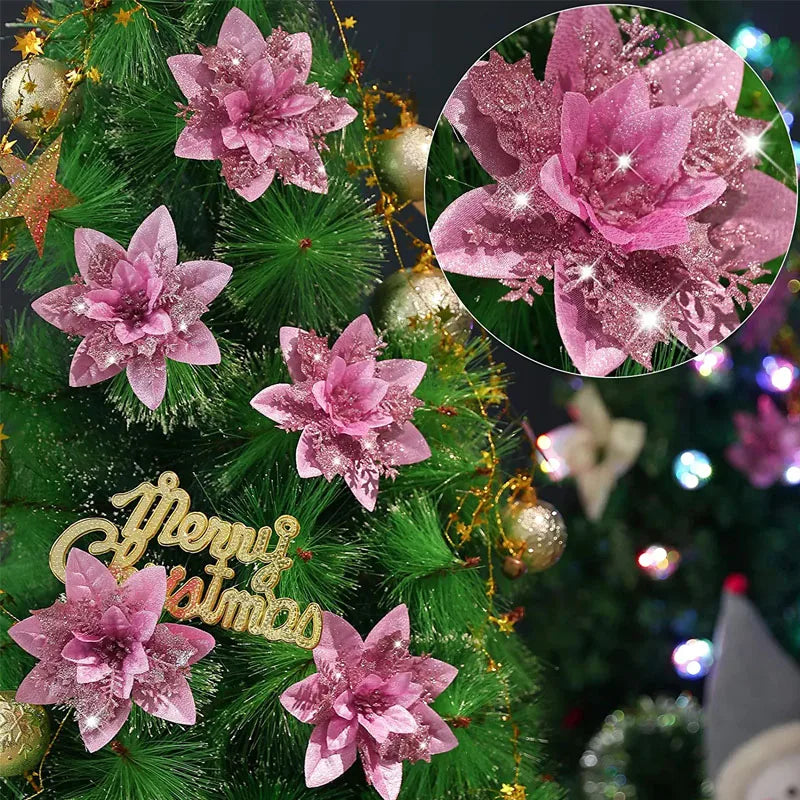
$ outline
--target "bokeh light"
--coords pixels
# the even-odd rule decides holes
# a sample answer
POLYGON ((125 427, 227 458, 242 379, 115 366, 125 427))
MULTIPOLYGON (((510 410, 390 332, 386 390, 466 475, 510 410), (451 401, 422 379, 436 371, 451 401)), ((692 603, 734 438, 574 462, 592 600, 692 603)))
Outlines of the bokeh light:
POLYGON ((692 364, 697 373, 704 378, 709 378, 729 372, 732 365, 732 361, 728 349, 723 345, 718 345, 692 359, 692 364))
POLYGON ((768 355, 762 361, 762 368, 756 376, 757 383, 764 391, 783 393, 792 389, 798 377, 798 369, 791 361, 783 357, 768 355))
POLYGON ((672 656, 672 662, 678 675, 683 678, 693 680, 705 677, 710 670, 714 660, 712 643, 706 639, 689 639, 678 645, 674 650, 672 656))
POLYGON ((655 580, 664 580, 670 577, 678 568, 681 558, 680 554, 675 548, 667 548, 661 545, 653 544, 638 554, 637 563, 643 572, 655 580))
POLYGON ((710 460, 706 454, 697 450, 687 450, 678 455, 673 464, 673 470, 674 476, 680 485, 687 490, 695 490, 707 484, 713 474, 713 470, 710 460))
POLYGON ((769 52, 769 46, 772 38, 762 30, 754 26, 745 24, 738 28, 731 41, 732 48, 743 58, 760 66, 768 66, 773 62, 769 52))

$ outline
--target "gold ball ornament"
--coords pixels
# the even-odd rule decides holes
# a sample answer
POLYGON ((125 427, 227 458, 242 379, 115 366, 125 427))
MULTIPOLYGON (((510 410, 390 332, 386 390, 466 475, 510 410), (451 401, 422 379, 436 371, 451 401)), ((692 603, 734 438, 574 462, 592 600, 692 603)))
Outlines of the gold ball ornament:
POLYGON ((49 123, 54 115, 58 114, 59 124, 71 121, 77 114, 80 104, 79 92, 71 91, 66 77, 69 67, 59 60, 39 56, 21 61, 10 70, 2 82, 2 106, 4 114, 13 124, 14 129, 29 138, 36 138, 49 123))
POLYGON ((519 558, 509 555, 503 560, 503 571, 505 575, 513 580, 518 579, 526 573, 528 569, 525 563, 519 558))
POLYGON ((374 307, 377 323, 388 331, 406 331, 413 318, 424 319, 434 315, 440 319, 445 330, 458 340, 466 340, 474 320, 450 287, 441 270, 433 266, 422 270, 402 270, 394 273, 384 280, 376 293, 374 307))
POLYGON ((512 555, 524 564, 529 571, 536 572, 547 570, 559 561, 565 549, 567 540, 567 532, 564 519, 555 507, 545 501, 537 501, 532 493, 523 492, 521 496, 508 504, 504 511, 504 521, 508 538, 512 540, 515 551, 512 555))
POLYGON ((422 201, 424 197, 424 177, 433 131, 427 127, 417 124, 398 127, 385 134, 386 138, 376 140, 373 161, 379 177, 384 188, 394 192, 402 202, 415 202, 422 201))
POLYGON ((48 714, 42 706, 20 703, 15 700, 15 691, 0 691, 0 777, 16 776, 37 768, 50 740, 50 723, 48 714))

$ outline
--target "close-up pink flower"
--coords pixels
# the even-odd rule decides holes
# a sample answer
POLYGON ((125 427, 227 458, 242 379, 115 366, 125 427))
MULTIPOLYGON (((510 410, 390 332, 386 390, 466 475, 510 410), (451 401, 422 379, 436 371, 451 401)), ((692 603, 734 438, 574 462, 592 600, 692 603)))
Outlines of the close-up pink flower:
POLYGON ((351 322, 330 348, 326 338, 297 328, 281 327, 279 343, 293 384, 277 384, 266 388, 252 399, 250 405, 288 431, 303 430, 297 445, 296 462, 299 475, 304 478, 323 476, 329 481, 340 474, 358 501, 370 511, 376 506, 380 476, 395 477, 398 466, 416 463, 430 457, 431 451, 423 436, 411 421, 415 410, 423 403, 412 395, 425 374, 426 363, 408 359, 376 359, 383 346, 365 314, 351 322))
POLYGON ((276 174, 284 181, 314 192, 327 193, 327 175, 319 151, 325 148, 324 134, 344 128, 357 117, 357 113, 347 102, 316 83, 307 83, 312 64, 312 42, 307 32, 289 34, 277 28, 265 39, 258 27, 242 10, 233 7, 227 15, 221 27, 217 44, 213 46, 197 45, 202 53, 170 56, 167 63, 188 101, 182 112, 188 122, 176 142, 175 155, 183 158, 221 161, 223 175, 228 185, 248 201, 254 201, 268 189, 276 174))
MULTIPOLYGON (((773 123, 736 114, 745 66, 739 55, 721 41, 663 41, 657 30, 638 19, 617 22, 607 6, 592 6, 559 13, 542 81, 535 76, 528 56, 510 64, 495 50, 471 68, 450 97, 443 114, 494 183, 465 191, 444 208, 430 231, 437 259, 445 272, 499 281, 510 290, 501 300, 534 303, 552 281, 554 320, 571 364, 582 374, 605 377, 630 358, 650 371, 657 344, 676 342, 699 354, 726 338, 765 296, 776 269, 764 266, 787 253, 796 214, 795 176, 786 173, 784 182, 757 167, 777 163, 765 151, 767 133, 773 123)), ((537 353, 520 342, 507 342, 536 360, 537 353)))
POLYGON ((17 689, 16 701, 34 704, 65 704, 75 709, 80 733, 86 748, 92 753, 110 742, 126 722, 133 702, 155 717, 190 726, 196 722, 195 702, 187 680, 191 665, 205 656, 215 645, 213 636, 192 626, 169 623, 157 624, 166 598, 167 580, 165 567, 153 566, 135 572, 120 585, 106 565, 82 550, 71 549, 66 563, 66 597, 10 627, 9 635, 22 648, 39 660, 17 689))
POLYGON ((364 641, 344 618, 328 612, 324 613, 322 638, 313 655, 318 672, 288 688, 279 698, 285 709, 299 720, 313 725, 305 760, 306 785, 310 787, 322 786, 341 776, 360 757, 367 780, 384 800, 395 800, 400 792, 404 761, 431 761, 431 756, 453 750, 459 742, 446 723, 429 705, 456 677, 458 670, 445 662, 426 656, 414 656, 409 653, 410 629, 407 606, 399 605, 378 622, 364 641))
POLYGON ((32 305, 37 314, 66 333, 84 337, 74 355, 70 370, 70 386, 86 386, 106 380, 124 370, 134 394, 151 410, 160 406, 166 390, 166 359, 197 365, 217 365, 221 359, 219 348, 213 334, 200 318, 228 282, 232 273, 231 267, 218 261, 200 260, 178 263, 178 245, 173 221, 166 207, 162 205, 145 219, 134 234, 127 249, 99 231, 83 228, 75 230, 75 256, 79 271, 72 284, 52 291, 36 300, 32 305))

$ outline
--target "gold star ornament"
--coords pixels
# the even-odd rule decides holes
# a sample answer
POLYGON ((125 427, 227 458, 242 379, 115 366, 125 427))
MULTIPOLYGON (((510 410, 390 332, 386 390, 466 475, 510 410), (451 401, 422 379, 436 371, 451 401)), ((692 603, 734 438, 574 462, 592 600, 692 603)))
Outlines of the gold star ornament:
POLYGON ((31 234, 39 256, 43 255, 45 235, 50 213, 77 204, 79 199, 56 181, 56 172, 58 167, 62 137, 58 136, 34 163, 29 164, 13 155, 9 154, 0 155, 0 170, 10 184, 10 188, 0 199, 0 219, 8 219, 22 217, 31 234))
POLYGON ((113 14, 115 18, 115 24, 120 25, 126 28, 130 22, 134 14, 138 11, 138 7, 127 10, 121 9, 113 14))
POLYGON ((4 424, 0 422, 0 449, 2 449, 2 442, 9 439, 10 437, 6 434, 4 432, 4 424))
POLYGON ((342 26, 346 29, 353 29, 356 25, 357 21, 355 17, 351 16, 347 16, 342 22, 342 26))
POLYGON ((25 23, 33 25, 37 25, 45 18, 40 9, 33 3, 32 3, 23 10, 25 23))
POLYGON ((43 50, 42 45, 44 40, 37 34, 35 30, 31 30, 23 35, 14 35, 16 43, 12 51, 19 51, 23 60, 30 56, 43 54, 43 50))

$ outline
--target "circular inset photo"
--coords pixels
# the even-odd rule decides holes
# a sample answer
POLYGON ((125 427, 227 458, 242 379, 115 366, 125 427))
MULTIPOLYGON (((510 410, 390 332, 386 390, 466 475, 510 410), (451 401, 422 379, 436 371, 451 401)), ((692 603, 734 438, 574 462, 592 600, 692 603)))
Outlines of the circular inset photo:
POLYGON ((768 293, 789 248, 797 212, 797 176, 792 145, 782 113, 757 74, 728 45, 684 19, 663 12, 626 5, 598 5, 563 11, 533 22, 506 37, 471 67, 449 98, 434 134, 426 175, 426 210, 435 256, 460 299, 481 325, 507 345, 543 365, 592 377, 639 375, 672 367, 714 347, 736 330, 768 293))

